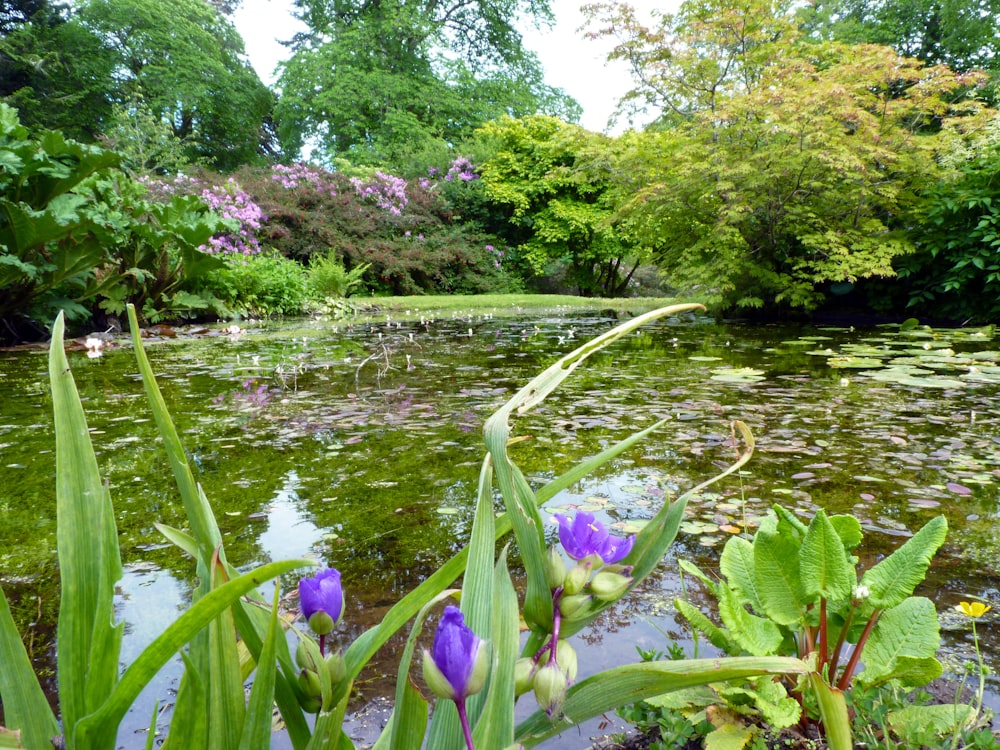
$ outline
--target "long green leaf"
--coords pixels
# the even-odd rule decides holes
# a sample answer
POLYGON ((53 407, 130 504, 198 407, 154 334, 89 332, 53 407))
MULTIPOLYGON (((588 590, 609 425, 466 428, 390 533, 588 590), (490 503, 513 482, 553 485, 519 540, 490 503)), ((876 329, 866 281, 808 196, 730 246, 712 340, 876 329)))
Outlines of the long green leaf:
POLYGON ((485 706, 473 731, 474 745, 480 748, 507 748, 514 743, 514 666, 519 652, 519 621, 517 597, 507 566, 507 549, 505 548, 495 566, 493 597, 493 663, 485 706))
POLYGON ((181 679, 168 733, 160 750, 185 750, 198 747, 208 747, 208 724, 209 718, 205 709, 207 702, 207 687, 198 670, 188 655, 182 651, 181 655, 185 668, 181 679))
POLYGON ((278 613, 280 598, 280 586, 276 585, 267 633, 257 665, 245 720, 240 739, 239 750, 256 750, 270 746, 272 715, 276 669, 276 643, 282 631, 278 623, 278 613))
POLYGON ((216 550, 220 548, 222 539, 214 516, 201 500, 199 488, 195 480, 178 434, 172 421, 150 365, 142 346, 140 332, 134 306, 127 305, 132 340, 136 358, 155 423, 161 435, 166 453, 185 508, 186 515, 199 549, 199 563, 206 567, 199 571, 203 586, 207 586, 209 579, 208 566, 216 550))
POLYGON ((853 746, 851 735, 850 721, 847 709, 845 696, 841 691, 828 685, 818 673, 810 672, 807 677, 816 697, 829 750, 852 750, 853 746))
POLYGON ((169 659, 217 616, 250 590, 266 581, 300 567, 314 566, 315 562, 308 560, 291 560, 269 563, 226 583, 211 591, 187 610, 144 650, 126 670, 108 700, 94 713, 81 720, 77 726, 77 736, 89 747, 106 747, 113 743, 118 725, 141 691, 169 659))
POLYGON ((102 704, 112 692, 116 681, 123 624, 113 625, 114 588, 122 573, 114 515, 108 493, 101 479, 80 400, 63 348, 64 321, 61 313, 55 321, 49 355, 49 372, 52 391, 56 444, 57 544, 61 584, 60 615, 57 626, 59 687, 63 726, 72 746, 77 747, 73 736, 76 722, 102 704))
POLYGON ((853 566, 848 559, 847 552, 840 537, 823 509, 819 509, 809 525, 803 538, 799 552, 799 562, 803 595, 807 602, 820 597, 836 602, 850 598, 857 581, 853 566))
MULTIPOLYGON (((232 608, 226 608, 208 624, 210 669, 208 714, 210 718, 209 727, 209 746, 221 750, 236 750, 245 719, 245 696, 237 646, 237 637, 232 608)), ((216 590, 225 579, 221 563, 215 558, 212 567, 213 578, 212 588, 216 590)))
POLYGON ((5 594, 0 587, 0 670, 0 703, 3 707, 7 729, 20 730, 21 741, 27 750, 51 750, 51 739, 60 733, 60 728, 51 710, 33 669, 28 655, 14 623, 5 594))
POLYGON ((719 659, 699 659, 650 662, 625 665, 593 675, 569 688, 564 708, 564 717, 548 717, 543 710, 534 713, 517 727, 515 740, 530 748, 573 725, 594 717, 623 705, 631 704, 649 697, 693 686, 763 675, 785 675, 808 674, 810 669, 808 664, 798 659, 786 657, 734 657, 719 659))

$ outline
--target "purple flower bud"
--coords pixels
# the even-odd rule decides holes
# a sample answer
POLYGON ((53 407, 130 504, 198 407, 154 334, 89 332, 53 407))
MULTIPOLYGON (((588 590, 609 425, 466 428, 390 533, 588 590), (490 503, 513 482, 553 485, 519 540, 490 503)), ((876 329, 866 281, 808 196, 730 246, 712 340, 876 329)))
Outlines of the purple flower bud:
POLYGON ((318 572, 314 577, 300 580, 299 589, 301 611, 313 632, 321 636, 330 633, 342 614, 344 602, 340 571, 330 568, 318 572))
POLYGON ((570 557, 578 561, 595 554, 606 564, 616 563, 626 557, 631 550, 635 539, 634 535, 624 539, 610 534, 602 523, 596 520, 593 514, 580 510, 572 520, 560 514, 555 514, 554 519, 559 523, 559 536, 561 544, 570 557))
POLYGON ((423 673, 428 686, 437 696, 458 702, 480 691, 484 686, 488 670, 488 654, 485 642, 465 625, 463 614, 456 606, 447 606, 436 632, 431 653, 424 650, 423 673))

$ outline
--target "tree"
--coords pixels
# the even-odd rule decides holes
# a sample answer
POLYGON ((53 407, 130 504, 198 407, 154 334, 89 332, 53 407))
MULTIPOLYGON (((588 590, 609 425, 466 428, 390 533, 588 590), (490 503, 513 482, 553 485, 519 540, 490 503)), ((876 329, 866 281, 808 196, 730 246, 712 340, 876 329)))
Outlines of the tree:
POLYGON ((75 20, 101 40, 103 47, 114 54, 116 66, 109 92, 111 100, 124 103, 131 96, 140 96, 153 113, 171 124, 176 137, 192 142, 192 157, 208 159, 217 169, 229 170, 254 160, 258 154, 263 121, 273 105, 272 96, 246 60, 242 39, 233 27, 206 0, 161 0, 153 4, 142 0, 87 0, 80 5, 75 20))
POLYGON ((453 144, 469 136, 477 125, 505 114, 522 115, 542 109, 578 117, 579 107, 560 91, 544 86, 538 59, 522 48, 521 37, 510 21, 522 13, 548 15, 545 0, 505 0, 501 2, 424 0, 416 3, 387 0, 356 3, 345 0, 298 0, 300 15, 311 31, 295 38, 292 57, 284 67, 277 86, 282 93, 277 110, 283 149, 296 153, 307 140, 328 162, 343 156, 359 163, 395 166, 410 150, 432 150, 434 143, 453 144))
POLYGON ((71 22, 67 7, 42 0, 7 4, 1 18, 3 31, 0 35, 0 99, 20 111, 22 123, 31 129, 58 129, 70 138, 93 142, 111 108, 109 94, 114 66, 114 58, 90 32, 71 22))
POLYGON ((754 308, 776 304, 810 311, 820 304, 830 283, 855 283, 859 278, 894 275, 892 260, 915 249, 901 228, 918 192, 935 174, 932 152, 937 136, 926 126, 962 113, 947 101, 951 92, 975 82, 975 76, 957 76, 943 66, 927 67, 881 46, 810 42, 799 37, 785 8, 762 0, 743 0, 738 12, 754 22, 739 25, 737 15, 714 12, 713 0, 685 2, 676 16, 664 16, 658 30, 629 23, 616 26, 626 41, 615 53, 636 59, 641 74, 636 92, 648 102, 663 102, 674 116, 633 141, 631 163, 646 182, 623 203, 622 211, 650 247, 670 282, 727 308, 754 308))
POLYGON ((915 58, 929 65, 945 64, 959 73, 974 69, 997 70, 1000 66, 1000 0, 816 0, 799 9, 799 21, 810 36, 819 39, 890 46, 900 55, 915 58))
POLYGON ((567 279, 584 295, 618 296, 624 292, 644 252, 613 219, 613 206, 609 199, 615 169, 611 139, 549 116, 537 115, 518 119, 506 118, 486 123, 476 134, 491 145, 495 152, 480 168, 487 198, 507 209, 512 230, 507 238, 537 274, 547 274, 560 266, 567 267, 567 279))

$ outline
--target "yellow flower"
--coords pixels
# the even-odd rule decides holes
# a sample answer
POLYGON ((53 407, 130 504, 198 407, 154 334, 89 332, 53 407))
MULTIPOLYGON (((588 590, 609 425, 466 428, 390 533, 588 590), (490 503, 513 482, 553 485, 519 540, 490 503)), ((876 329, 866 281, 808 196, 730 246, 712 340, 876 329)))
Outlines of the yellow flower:
POLYGON ((982 616, 987 612, 991 610, 991 606, 978 602, 969 603, 969 602, 962 601, 960 604, 955 606, 955 609, 962 614, 971 618, 977 618, 982 616))

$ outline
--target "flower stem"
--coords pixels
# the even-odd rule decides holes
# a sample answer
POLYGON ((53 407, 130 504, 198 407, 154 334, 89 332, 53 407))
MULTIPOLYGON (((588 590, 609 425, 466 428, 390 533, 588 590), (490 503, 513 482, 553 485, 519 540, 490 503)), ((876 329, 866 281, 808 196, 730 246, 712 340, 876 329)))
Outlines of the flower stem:
POLYGON ((465 740, 467 750, 475 750, 474 746, 466 708, 465 698, 464 697, 456 701, 456 705, 465 740))

